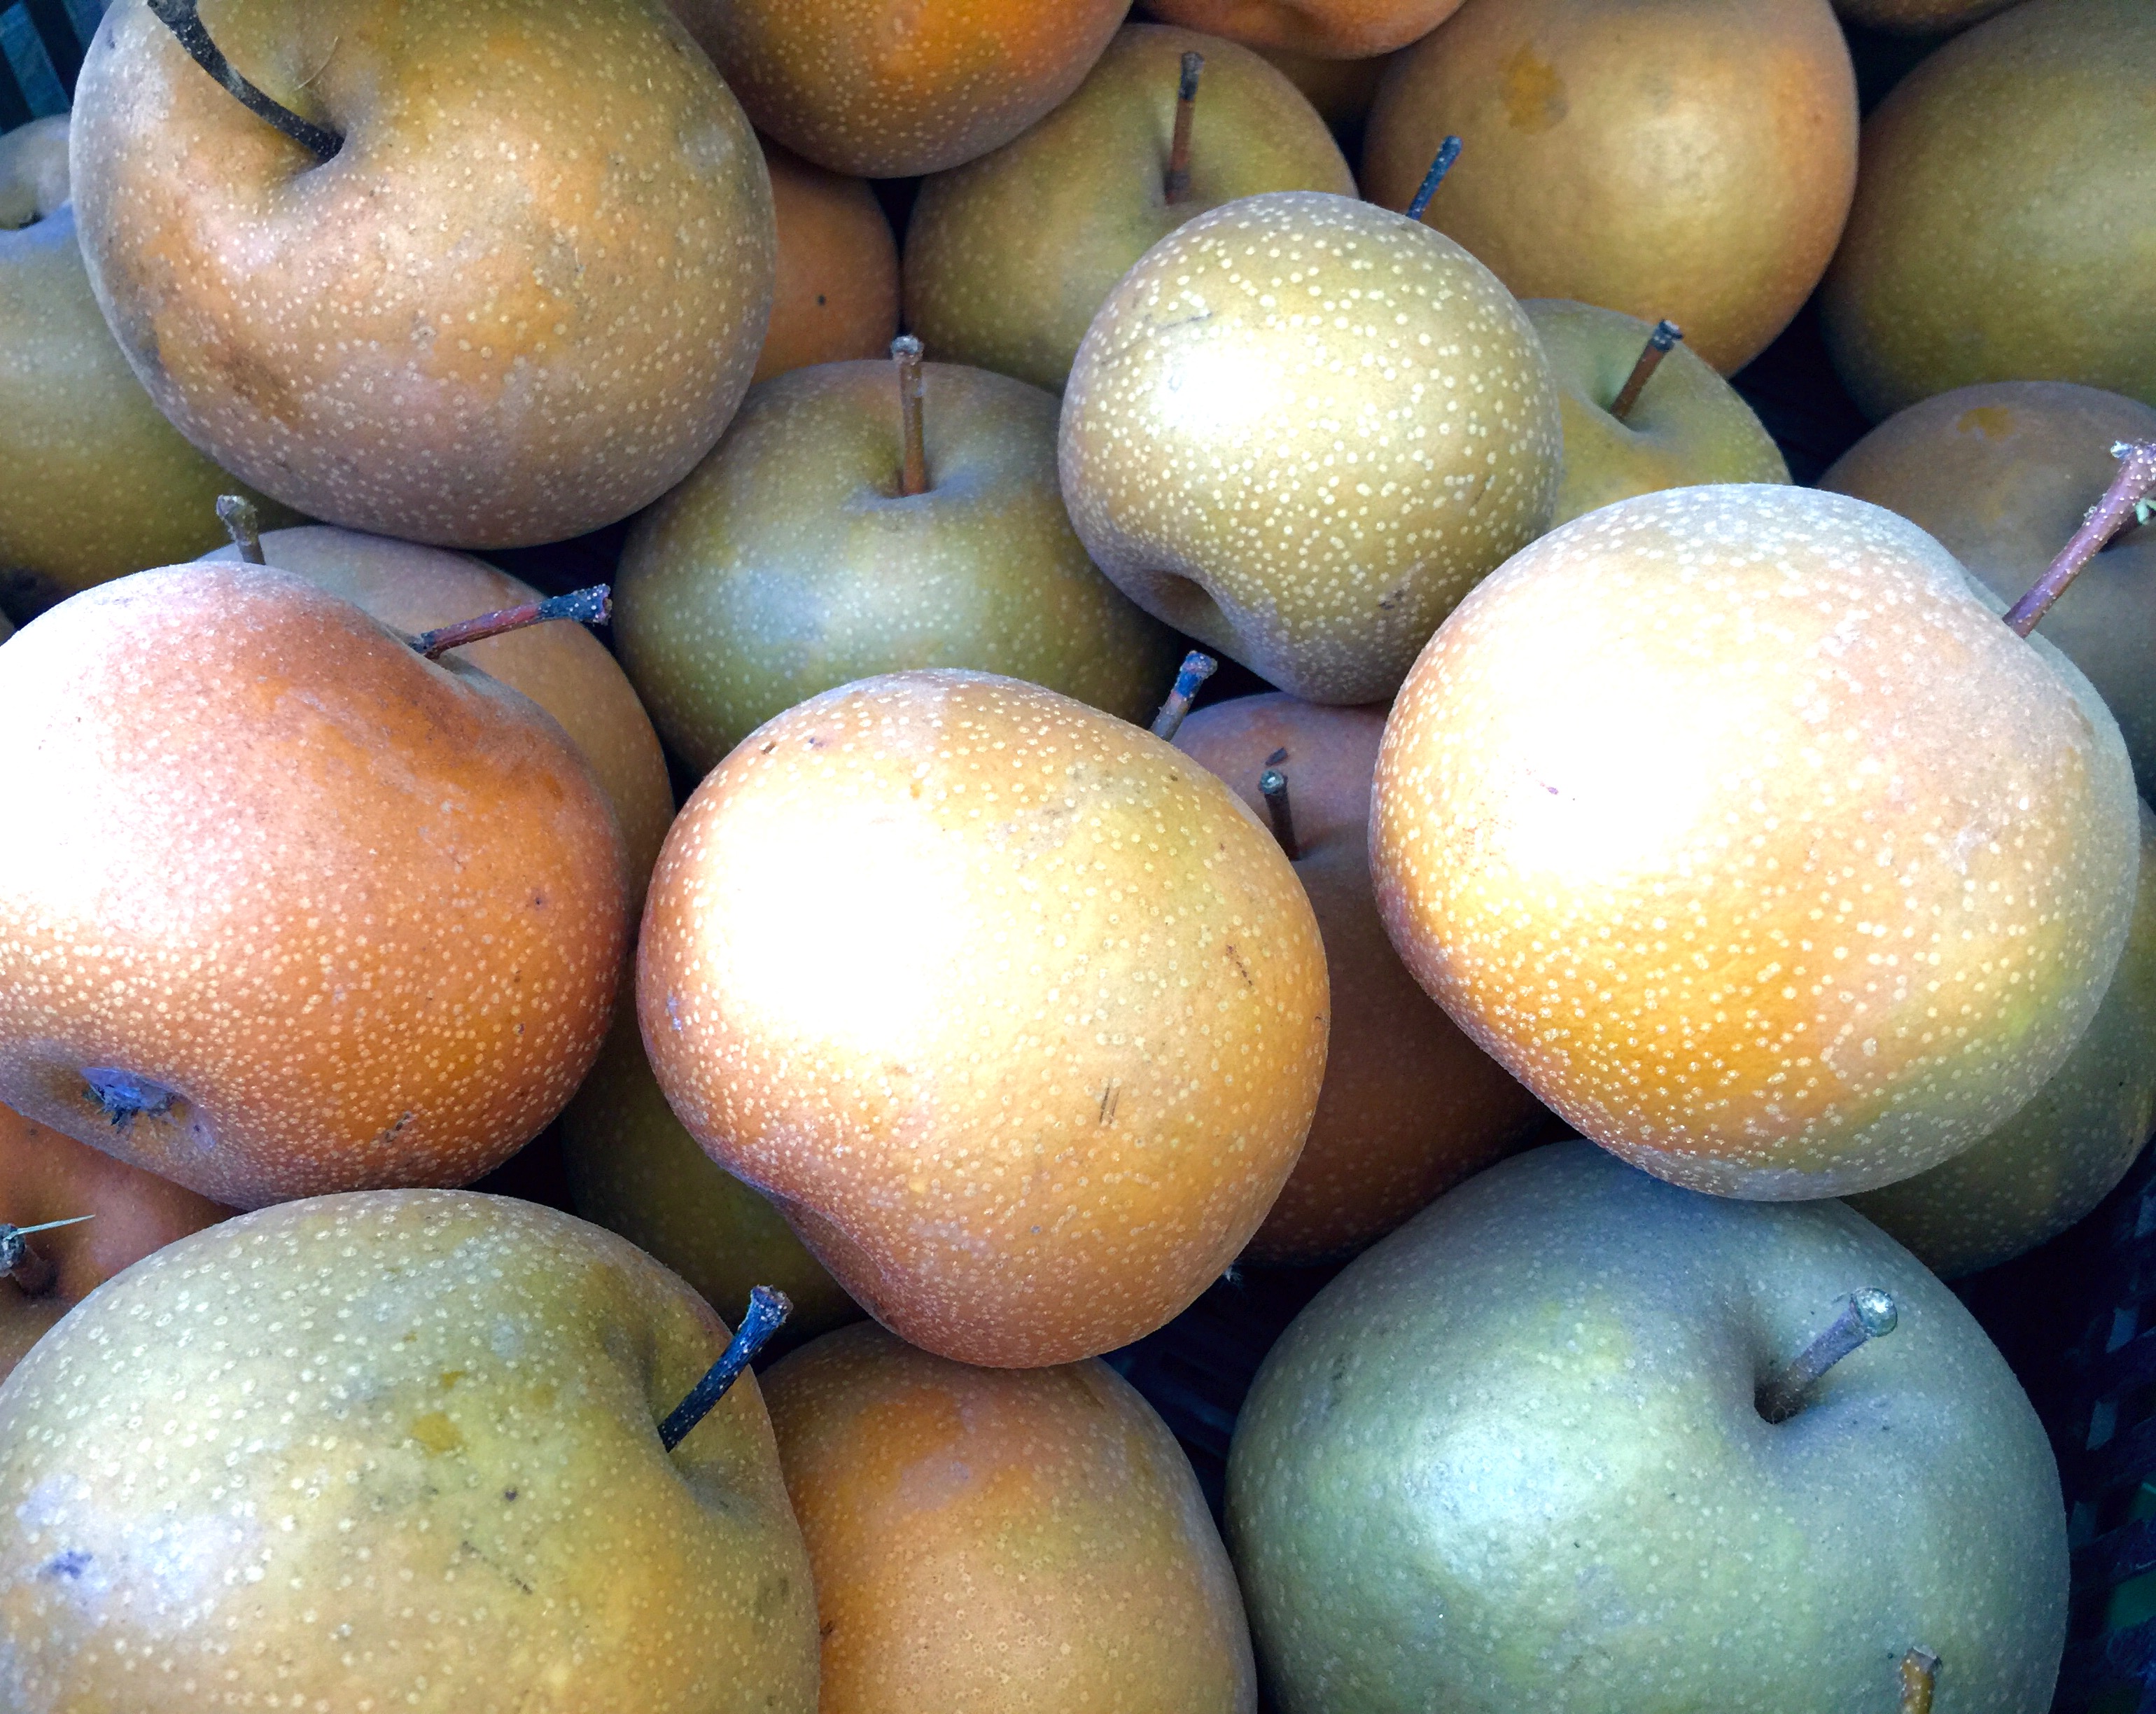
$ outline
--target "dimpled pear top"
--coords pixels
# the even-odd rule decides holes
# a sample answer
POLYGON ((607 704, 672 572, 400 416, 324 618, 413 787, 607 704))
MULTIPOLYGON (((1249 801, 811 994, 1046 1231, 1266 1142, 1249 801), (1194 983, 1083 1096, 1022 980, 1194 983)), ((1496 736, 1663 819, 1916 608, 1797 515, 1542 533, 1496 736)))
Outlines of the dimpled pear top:
POLYGON ((1556 499, 1562 449, 1558 391, 1531 322, 1494 275, 1452 241, 1385 209, 1322 192, 1283 192, 1243 198, 1202 214, 1147 252, 1095 316, 1066 383, 1059 461, 1074 523, 1096 561, 1142 605, 1308 701, 1353 703, 1388 699, 1435 627, 1479 579, 1543 530, 1556 499))
POLYGON ((1676 489, 1618 503, 1553 532, 1483 585, 1430 643, 1393 710, 1373 797, 1373 867, 1389 930, 1415 975, 1485 1047, 1584 1133, 1653 1172, 1697 1188, 1760 1198, 1831 1197, 1906 1177, 1972 1145, 2035 1093, 2089 1023, 2123 947, 2138 864, 2138 806, 2118 728, 2081 675, 2049 645, 2016 639, 1938 543, 1892 513, 1835 495, 1765 485, 1676 489))
POLYGON ((935 669, 872 678, 818 696, 758 728, 703 783, 674 826, 654 874, 639 950, 638 1008, 653 1068, 676 1114, 721 1165, 775 1197, 811 1248, 854 1297, 907 1341, 965 1362, 1031 1367, 1099 1353, 1150 1332, 1188 1305, 1240 1251, 1288 1177, 1310 1124, 1324 1066, 1328 1002, 1323 950, 1307 898, 1273 839, 1219 780, 1145 731, 1042 688, 984 674, 935 669))

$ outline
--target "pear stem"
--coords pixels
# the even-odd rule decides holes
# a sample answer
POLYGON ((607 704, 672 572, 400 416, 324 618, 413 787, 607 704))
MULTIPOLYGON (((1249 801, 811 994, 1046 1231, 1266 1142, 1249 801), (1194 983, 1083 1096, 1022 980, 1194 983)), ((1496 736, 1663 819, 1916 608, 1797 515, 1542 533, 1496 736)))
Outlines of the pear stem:
POLYGON ((1165 741, 1172 741, 1189 711, 1193 701, 1201 686, 1217 671, 1218 662, 1214 657, 1196 650, 1186 654, 1169 694, 1158 712, 1151 728, 1153 735, 1165 741))
POLYGON ((563 620, 593 624, 608 622, 611 613, 610 586, 601 584, 495 611, 422 633, 411 640, 411 646, 427 660, 436 660, 447 651, 539 623, 563 620))
POLYGON ((243 562, 256 565, 267 564, 260 543, 260 522, 258 511, 248 500, 238 495, 219 496, 214 507, 243 562))
POLYGON ((2120 461, 2120 468, 2103 497, 2034 585, 2006 614, 2004 622, 2018 636, 2027 637, 2082 569, 2138 512, 2138 507, 2156 491, 2156 442, 2121 442, 2112 446, 2112 456, 2120 461))
POLYGON ((1609 408, 1611 414, 1621 421, 1628 417, 1649 380, 1669 351, 1684 337, 1676 324, 1662 318, 1651 331, 1631 373, 1609 408))
POLYGON ((918 338, 907 333, 893 340, 890 349, 897 369, 902 437, 901 495, 911 497, 927 492, 929 485, 926 466, 921 363, 922 346, 918 338))
POLYGON ((1784 1423, 1804 1408, 1811 1388, 1835 1364, 1871 1339, 1893 1331, 1898 1315, 1893 1299, 1883 1290, 1869 1289, 1855 1293, 1839 1315, 1799 1355, 1758 1388, 1754 1399, 1760 1415, 1770 1423, 1784 1423))
POLYGON ((717 1404, 791 1313, 790 1300, 775 1288, 760 1285, 753 1287, 744 1317, 724 1352, 658 1428, 663 1448, 671 1453, 717 1404))
POLYGON ((1297 861, 1301 854, 1295 829, 1287 778, 1280 769, 1269 767, 1260 775, 1257 786, 1266 806, 1276 839, 1291 862, 1297 861))
POLYGON ((1939 1657, 1921 1646, 1910 1649, 1901 1661, 1900 1670, 1902 1685, 1901 1714, 1932 1714, 1939 1657))
POLYGON ((199 19, 198 0, 147 0, 148 9, 165 24, 197 64, 244 106, 316 157, 318 162, 327 162, 342 148, 343 139, 334 132, 311 122, 274 100, 233 67, 199 19))
POLYGON ((1193 49, 1183 53, 1169 160, 1164 183, 1165 202, 1173 206, 1188 196, 1190 184, 1189 162, 1195 100, 1204 57, 1193 49))
POLYGON ((56 1275, 53 1264, 27 1243, 29 1236, 77 1224, 95 1217, 91 1214, 23 1228, 0 1222, 0 1273, 8 1275, 26 1295, 36 1296, 50 1289, 56 1275))
POLYGON ((1462 147, 1462 138, 1454 134, 1445 138, 1417 191, 1404 212, 1408 219, 1419 222, 1435 194, 1458 157, 1462 147))

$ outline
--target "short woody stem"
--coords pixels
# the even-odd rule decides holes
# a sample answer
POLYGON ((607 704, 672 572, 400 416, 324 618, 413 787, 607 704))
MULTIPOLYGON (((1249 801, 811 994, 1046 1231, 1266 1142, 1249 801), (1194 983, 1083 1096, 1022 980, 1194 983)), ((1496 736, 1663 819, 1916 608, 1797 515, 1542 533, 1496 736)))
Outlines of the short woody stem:
POLYGON ((790 1300, 775 1288, 761 1285, 753 1288, 742 1321, 722 1355, 658 1428, 661 1444, 671 1453, 714 1408, 791 1313, 790 1300))
POLYGON ((1299 860, 1301 852, 1294 826, 1287 778, 1279 769, 1268 767, 1260 776, 1259 790, 1266 806, 1276 839, 1291 862, 1299 860))
POLYGON ((2005 623, 2019 636, 2027 637, 2088 562, 2137 514, 2137 508, 2156 491, 2156 442, 2119 442, 2111 449, 2121 466, 2105 495, 2035 584, 2006 615, 2005 623))
POLYGON ((1195 102, 1204 59, 1202 54, 1194 50, 1183 52, 1170 155, 1164 183, 1165 201, 1172 205, 1186 198, 1190 185, 1189 163, 1195 102))
POLYGON ((927 491, 929 485, 926 467, 921 342, 912 335, 900 335, 890 347, 898 378, 902 445, 901 493, 914 497, 927 491))
POLYGON ((425 632, 411 640, 413 647, 428 660, 438 659, 445 652, 536 624, 563 620, 591 624, 606 623, 611 614, 610 586, 601 584, 496 611, 425 632))
POLYGON ((1800 1354, 1758 1389, 1754 1399, 1760 1415, 1771 1424, 1784 1422, 1803 1410, 1813 1386, 1836 1363, 1871 1339, 1893 1331, 1898 1315, 1893 1299, 1883 1290, 1870 1289, 1855 1293, 1837 1317, 1800 1354))
POLYGON ((342 147, 343 139, 333 131, 313 124, 274 100, 233 67, 199 19, 198 0, 147 0, 148 9, 165 24, 198 65, 250 111, 326 162, 342 147))
POLYGON ((259 566, 266 564, 260 541, 260 522, 258 510, 243 497, 234 495, 221 496, 215 503, 216 512, 244 562, 259 566))
POLYGON ((1151 728, 1154 736, 1171 742, 1183 723, 1200 687, 1217 671, 1218 662, 1214 657, 1194 650, 1186 655, 1168 697, 1158 712, 1151 728))
POLYGON ((1906 1653, 1900 1665, 1902 1691, 1900 1714, 1932 1714, 1939 1657, 1922 1647, 1913 1647, 1906 1653))
POLYGON ((31 1247, 26 1240, 32 1235, 75 1225, 95 1217, 87 1215, 25 1228, 0 1222, 0 1272, 13 1280, 25 1295, 34 1296, 51 1289, 56 1272, 51 1262, 31 1247))
POLYGON ((1676 324, 1665 319, 1659 321, 1650 334, 1632 371, 1609 407, 1610 414, 1621 421, 1628 417, 1648 382, 1670 350, 1684 337, 1676 324))
POLYGON ((1434 196, 1460 155, 1463 140, 1458 136, 1447 136, 1443 141, 1416 193, 1405 210, 1407 219, 1419 221, 1434 196))

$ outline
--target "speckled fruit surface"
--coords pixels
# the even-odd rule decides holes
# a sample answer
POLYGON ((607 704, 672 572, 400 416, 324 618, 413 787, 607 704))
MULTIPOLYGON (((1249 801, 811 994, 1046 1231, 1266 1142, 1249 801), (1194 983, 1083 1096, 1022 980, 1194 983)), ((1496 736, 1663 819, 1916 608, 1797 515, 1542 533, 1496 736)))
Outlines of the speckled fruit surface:
POLYGON ((1777 445, 1743 397, 1681 341, 1664 356, 1622 420, 1609 410, 1638 362, 1654 324, 1616 311, 1559 299, 1534 299, 1522 304, 1548 355, 1560 392, 1564 469, 1551 528, 1620 499, 1672 487, 1712 483, 1789 482, 1789 470, 1777 445))
POLYGON ((466 1183, 514 1153, 567 1100, 598 1050, 627 951, 626 868, 619 831, 597 781, 557 724, 498 681, 454 659, 430 664, 363 612, 294 574, 251 566, 203 564, 141 574, 73 597, 0 648, 0 791, 40 836, 0 843, 0 1099, 43 1123, 223 1202, 243 1206, 382 1183, 466 1183))
POLYGON ((2056 1236, 2090 1212, 2124 1176, 2156 1127, 2156 818, 2144 801, 2141 810, 2141 867, 2134 911, 2124 953, 2094 1019, 2061 1068, 2020 1110, 1979 1142, 1929 1171, 1851 1198, 1851 1204, 1902 1243, 1943 1279, 1956 1279, 2010 1259, 2056 1236))
POLYGON ((1327 1003, 1323 948, 1303 889, 1270 836, 1218 780, 1147 732, 1039 687, 982 674, 935 670, 873 678, 814 697, 759 729, 705 780, 675 822, 654 877, 638 954, 639 1017, 654 1071, 674 1111, 719 1164, 773 1195, 805 1242, 855 1299, 904 1339, 959 1361, 1014 1367, 1057 1363, 1117 1347, 1163 1325, 1220 1274, 1258 1226, 1300 1153, 1324 1069, 1327 1003))
POLYGON ((141 0, 121 0, 105 13, 76 88, 71 162, 84 255, 105 318, 159 408, 196 445, 265 492, 322 521, 454 546, 501 546, 557 541, 627 516, 677 482, 715 441, 749 382, 770 306, 774 263, 770 197, 762 157, 739 106, 660 0, 280 0, 218 9, 214 33, 235 67, 345 140, 325 164, 249 112, 198 67, 141 0))
POLYGON ((898 250, 890 224, 870 186, 862 179, 817 167, 767 140, 762 140, 769 174, 777 235, 777 269, 771 318, 752 378, 755 383, 808 364, 882 356, 898 330, 901 285, 898 250))
POLYGON ((1848 22, 1896 33, 1921 35, 1941 33, 1962 28, 2006 9, 2015 0, 1835 0, 1836 13, 1848 22))
MULTIPOLYGON (((591 767, 614 811, 629 856, 631 913, 640 908, 644 887, 675 810, 672 788, 657 734, 619 663, 598 638, 580 623, 551 621, 482 641, 456 651, 456 657, 529 697, 559 723, 591 767)), ((413 635, 539 599, 534 588, 470 556, 329 526, 264 532, 260 544, 267 564, 295 574, 360 607, 389 627, 413 635)), ((206 557, 229 563, 239 556, 229 545, 206 557)))
POLYGON ((916 0, 896 8, 886 0, 670 0, 675 9, 711 54, 758 128, 811 161, 836 171, 878 178, 906 177, 954 167, 1006 142, 1061 102, 1077 86, 1122 19, 1128 0, 916 0))
POLYGON ((1424 35, 1457 10, 1461 0, 1142 0, 1145 14, 1260 48, 1285 49, 1321 58, 1345 60, 1389 53, 1424 35))
POLYGON ((698 770, 709 770, 757 726, 807 697, 858 678, 921 667, 968 667, 1025 678, 1132 720, 1148 719, 1166 692, 1183 646, 1100 574, 1074 533, 1056 481, 1056 404, 1051 395, 1008 377, 959 365, 921 366, 927 491, 903 494, 899 390, 895 366, 888 360, 824 365, 783 376, 757 389, 711 457, 634 526, 616 579, 614 636, 626 667, 671 747, 698 770))
POLYGON ((171 1246, 114 1283, 40 1343, 0 1392, 0 1501, 13 1526, 0 1539, 0 1696, 12 1714, 217 1714, 267 1707, 449 1711, 576 1708, 650 1714, 809 1714, 817 1704, 814 1592, 756 1381, 747 1375, 670 1455, 655 1428, 724 1348, 728 1330, 690 1291, 625 1242, 562 1213, 505 1198, 423 1190, 336 1196, 261 1212, 171 1246))
POLYGON ((2047 643, 2016 639, 1943 548, 1892 513, 1816 490, 1749 486, 1682 488, 1619 502, 1547 535, 1482 586, 1430 642, 1394 706, 1378 765, 1372 838, 1380 909, 1408 966, 1472 1035, 1568 1122, 1640 1166, 1695 1188, 1768 1199, 1835 1196, 1905 1178, 1966 1148, 2004 1120, 2057 1070, 2094 1014, 2124 945, 2138 867, 2138 810, 2118 728, 2082 675, 2047 643))
POLYGON ((1681 325, 1692 349, 1726 375, 1765 347, 1796 313, 1827 266, 1849 209, 1857 169, 1858 99, 1848 48, 1827 0, 1468 0, 1452 18, 1392 61, 1370 112, 1360 178, 1365 193, 1388 208, 1405 208, 1446 134, 1460 135, 1465 148, 1424 218, 1481 258, 1518 296, 1566 298, 1681 325))
POLYGON ((129 572, 174 562, 214 547, 223 537, 213 508, 217 497, 243 486, 193 448, 160 415, 105 327, 81 259, 66 169, 69 119, 60 115, 0 135, 0 598, 33 606, 129 572))
POLYGON ((2066 1631, 2067 1546, 2058 1475, 2042 1427, 2005 1361, 1963 1306, 1906 1252, 1842 1205, 1770 1206, 1700 1197, 1658 1182, 1577 1141, 1532 1150, 1470 1181, 1360 1258, 1313 1301, 1269 1356, 1239 1421, 1229 1466, 1229 1529, 1268 1685, 1285 1714, 1502 1714, 1563 1707, 1573 1714, 1845 1714, 1898 1706, 1900 1660, 1914 1646, 1940 1658, 1938 1708, 1960 1714, 2044 1714, 2066 1631), (1830 1369, 1795 1416, 1769 1424, 1753 1392, 1868 1287, 1892 1294, 1898 1325, 1830 1369))
POLYGON ((1557 491, 1562 445, 1556 386, 1531 324, 1491 272, 1453 242, 1370 203, 1318 192, 1282 192, 1245 198, 1201 215, 1155 245, 1120 282, 1089 327, 1065 393, 1059 462, 1074 525, 1095 559, 1140 605, 1306 700, 1354 704, 1389 699, 1431 631, 1476 581, 1543 530, 1557 491))
POLYGON ((907 224, 905 270, 908 325, 934 358, 975 364, 1060 390, 1088 324, 1117 282, 1154 243, 1199 214, 1240 196, 1290 188, 1354 194, 1353 177, 1329 130, 1290 80, 1253 52, 1194 31, 1139 24, 1123 28, 1070 100, 1002 149, 924 181, 907 224), (1173 203, 1165 194, 1183 53, 1204 56, 1190 132, 1187 188, 1173 203))
POLYGON ((1858 193, 1821 301, 1822 322, 1835 371, 1856 403, 1876 420, 1935 394, 1989 380, 2061 380, 2107 389, 2156 405, 2156 297, 2151 234, 2156 232, 2156 104, 2148 100, 2150 65, 2156 63, 2156 11, 2142 0, 2028 0, 1942 45, 1897 85, 1865 122, 1858 193))
POLYGON ((1095 1361, 1021 1372, 973 1369, 909 1347, 880 1328, 865 1325, 834 1333, 786 1359, 765 1384, 788 1492, 809 1549, 823 1639, 820 1714, 883 1714, 902 1708, 978 1714, 1253 1714, 1256 1694, 1249 1638, 1235 1578, 1184 1454, 1150 1405, 1107 1366, 1095 1361))
POLYGON ((1258 782, 1269 768, 1284 775, 1298 850, 1294 867, 1310 898, 1325 945, 1332 1011, 1326 1072, 1310 1134, 1294 1172, 1245 1253, 1261 1264, 1307 1262, 1351 1253, 1399 1223, 1454 1183, 1511 1151, 1545 1112, 1538 1102, 1466 1037, 1416 984, 1389 942, 1373 894, 1368 838, 1371 786, 1385 720, 1383 708, 1314 706, 1278 693, 1229 699, 1196 710, 1180 726, 1174 744, 1225 781, 1255 813, 1267 814, 1258 782))

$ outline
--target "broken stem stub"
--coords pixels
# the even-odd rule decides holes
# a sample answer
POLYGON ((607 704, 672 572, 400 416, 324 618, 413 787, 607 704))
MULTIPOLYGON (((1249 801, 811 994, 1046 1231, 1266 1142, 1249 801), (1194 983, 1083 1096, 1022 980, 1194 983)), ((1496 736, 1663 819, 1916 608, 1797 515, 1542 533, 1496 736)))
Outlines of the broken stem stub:
POLYGON ((717 1404, 791 1313, 790 1300, 775 1288, 760 1285, 753 1288, 742 1320, 724 1352, 659 1428, 660 1440, 669 1453, 674 1450, 717 1404))
POLYGON ((260 522, 258 510, 246 499, 235 494, 218 497, 214 507, 243 562, 256 565, 267 564, 260 543, 260 522))
POLYGON ((50 1260, 39 1253, 26 1242, 30 1236, 78 1224, 95 1217, 85 1215, 28 1227, 0 1223, 0 1273, 8 1276, 25 1295, 35 1296, 50 1289, 56 1272, 50 1260))
POLYGON ((312 123, 276 101, 233 67, 199 19, 198 0, 146 0, 151 13, 164 23, 197 64, 244 106, 325 162, 342 148, 343 139, 335 132, 312 123))
POLYGON ((893 340, 891 350, 898 376, 902 448, 900 493, 911 497, 927 492, 929 485, 926 467, 921 359, 923 348, 918 338, 907 333, 893 340))
POLYGON ((566 620, 590 624, 607 623, 611 613, 610 585, 600 584, 495 611, 424 632, 410 640, 412 646, 426 659, 435 660, 449 651, 539 623, 566 620))
POLYGON ((1621 421, 1628 417, 1648 381, 1672 347, 1684 337, 1679 327, 1666 319, 1661 319, 1654 327, 1630 373, 1609 408, 1611 414, 1621 421))
POLYGON ((2105 495, 2030 590, 2005 614, 2005 623, 2018 635, 2025 638, 2082 569, 2128 522, 2136 519, 2140 505, 2156 492, 2156 442, 2122 442, 2111 449, 2120 466, 2105 495))
POLYGON ((1301 852, 1294 826, 1287 778, 1277 767, 1269 767, 1260 775, 1259 790, 1266 806, 1276 838, 1287 858, 1292 862, 1299 859, 1301 852))
POLYGON ((1760 1415, 1769 1423, 1783 1423, 1804 1408, 1812 1387, 1835 1364, 1871 1339, 1893 1331, 1898 1315, 1892 1296, 1881 1289, 1869 1289, 1855 1293, 1838 1315, 1803 1351, 1758 1388, 1754 1399, 1760 1415))
POLYGON ((1202 54, 1188 49, 1181 54, 1179 80, 1169 159, 1164 181, 1164 199, 1170 205, 1182 201, 1188 193, 1190 183, 1189 163, 1195 100, 1204 61, 1202 54))
POLYGON ((1902 1687, 1900 1714, 1932 1714, 1939 1657, 1921 1646, 1909 1649, 1899 1665, 1902 1687))
POLYGON ((1416 192, 1404 212, 1409 219, 1419 221, 1434 196, 1460 155, 1463 140, 1455 134, 1445 138, 1416 192))
POLYGON ((1217 671, 1218 662, 1214 657, 1196 650, 1187 653, 1168 697, 1158 712, 1150 730, 1155 737, 1171 742, 1184 719, 1200 687, 1217 671))

